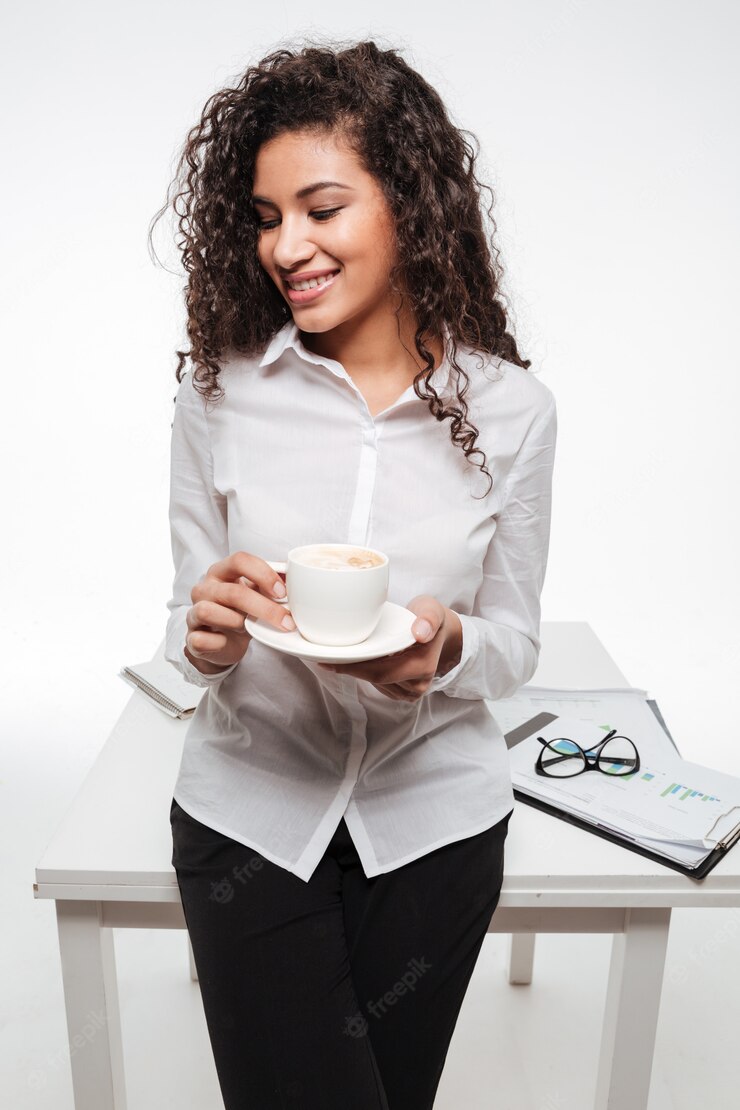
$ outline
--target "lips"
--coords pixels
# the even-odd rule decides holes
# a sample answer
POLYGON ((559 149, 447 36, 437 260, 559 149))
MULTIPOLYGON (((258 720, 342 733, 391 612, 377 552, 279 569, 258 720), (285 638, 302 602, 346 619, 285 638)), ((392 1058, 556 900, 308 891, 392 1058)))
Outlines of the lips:
POLYGON ((284 273, 283 278, 286 282, 299 283, 306 281, 323 277, 327 277, 336 273, 339 268, 324 268, 324 269, 290 274, 284 273))
POLYGON ((290 303, 300 305, 315 301, 329 290, 336 281, 339 276, 340 272, 336 271, 329 279, 317 286, 304 290, 292 290, 285 281, 286 292, 290 303))

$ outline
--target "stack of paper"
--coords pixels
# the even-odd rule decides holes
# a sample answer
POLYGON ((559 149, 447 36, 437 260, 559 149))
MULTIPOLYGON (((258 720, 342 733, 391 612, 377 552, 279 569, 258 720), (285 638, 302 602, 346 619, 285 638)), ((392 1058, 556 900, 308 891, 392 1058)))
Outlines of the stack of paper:
POLYGON ((691 869, 699 866, 716 847, 726 848, 740 836, 740 779, 704 766, 682 760, 670 738, 650 708, 644 690, 558 691, 524 687, 514 698, 491 704, 492 712, 508 737, 513 787, 523 796, 531 797, 627 841, 632 842, 691 869), (542 747, 537 738, 548 740, 564 737, 576 741, 585 751, 594 746, 613 728, 633 741, 640 755, 640 770, 625 776, 611 776, 595 770, 562 780, 536 774, 535 764, 542 747), (533 720, 533 731, 521 726, 533 720))

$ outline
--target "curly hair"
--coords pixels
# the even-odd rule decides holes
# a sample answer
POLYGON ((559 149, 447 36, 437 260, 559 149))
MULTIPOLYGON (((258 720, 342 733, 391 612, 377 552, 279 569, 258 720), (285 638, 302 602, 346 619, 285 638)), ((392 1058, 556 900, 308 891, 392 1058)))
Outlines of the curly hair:
POLYGON ((502 268, 494 241, 493 190, 475 176, 477 138, 452 124, 439 93, 393 49, 380 49, 374 41, 319 46, 314 42, 299 49, 279 48, 245 71, 236 85, 214 93, 205 104, 199 121, 188 133, 165 204, 154 217, 149 232, 171 203, 171 186, 179 189, 172 203, 180 234, 176 241, 188 276, 185 294, 189 351, 177 351, 179 384, 187 357, 194 363, 194 382, 203 383, 206 400, 222 399, 218 362, 230 348, 249 357, 263 351, 272 336, 292 318, 290 308, 258 259, 259 220, 250 202, 256 158, 261 145, 283 133, 299 131, 339 135, 380 185, 395 222, 398 261, 390 273, 390 288, 410 310, 416 324, 415 347, 424 365, 413 381, 414 390, 438 421, 451 419, 451 439, 467 456, 482 455, 481 470, 493 485, 483 452, 474 446, 480 431, 467 420, 466 394, 471 380, 457 361, 458 343, 529 369, 532 361, 521 359, 502 302, 502 268), (423 336, 440 336, 447 328, 447 358, 456 375, 454 403, 446 409, 429 381, 435 358, 423 343, 423 336), (481 190, 488 190, 492 201, 486 209, 493 233, 485 234, 481 190))

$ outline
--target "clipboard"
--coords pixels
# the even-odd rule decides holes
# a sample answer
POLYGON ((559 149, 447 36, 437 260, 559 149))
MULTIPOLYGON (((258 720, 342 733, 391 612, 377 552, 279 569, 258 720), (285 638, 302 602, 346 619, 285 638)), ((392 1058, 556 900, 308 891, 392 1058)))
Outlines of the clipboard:
MULTIPOLYGON (((703 880, 740 838, 740 827, 736 829, 726 842, 717 845, 697 867, 691 868, 647 848, 633 840, 560 809, 554 805, 523 793, 514 786, 513 792, 516 799, 584 830, 652 860, 697 881, 703 880)), ((557 719, 557 714, 543 712, 504 735, 508 750, 557 719)), ((646 699, 658 722, 679 755, 679 750, 654 699, 646 699)))

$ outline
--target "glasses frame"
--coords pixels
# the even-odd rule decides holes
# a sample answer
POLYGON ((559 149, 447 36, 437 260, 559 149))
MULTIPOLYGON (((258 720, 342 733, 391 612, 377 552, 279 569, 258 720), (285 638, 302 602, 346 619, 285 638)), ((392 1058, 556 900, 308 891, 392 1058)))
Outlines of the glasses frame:
MULTIPOLYGON (((540 736, 536 739, 543 745, 535 764, 535 770, 537 774, 550 779, 563 779, 577 776, 588 771, 599 771, 613 778, 634 774, 640 770, 640 758, 638 748, 630 738, 617 733, 617 729, 612 729, 599 743, 587 749, 583 749, 578 743, 566 737, 559 737, 549 741, 540 736), (543 764, 543 755, 550 745, 558 742, 558 740, 566 740, 577 747, 583 756, 584 765, 580 770, 568 775, 554 775, 545 770, 543 764), (616 738, 621 738, 629 741, 633 746, 635 753, 635 766, 628 770, 617 772, 608 772, 599 766, 600 750, 607 742, 616 738), (595 751, 596 755, 589 755, 595 751)), ((574 756, 557 753, 563 760, 574 756)))

